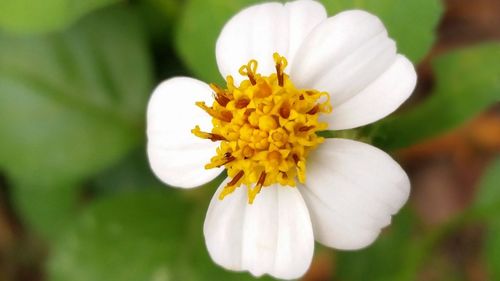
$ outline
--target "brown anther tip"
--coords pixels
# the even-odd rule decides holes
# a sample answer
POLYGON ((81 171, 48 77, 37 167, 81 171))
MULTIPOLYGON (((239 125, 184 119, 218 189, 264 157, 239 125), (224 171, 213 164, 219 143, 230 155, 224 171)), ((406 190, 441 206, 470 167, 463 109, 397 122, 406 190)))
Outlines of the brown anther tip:
POLYGON ((249 74, 247 75, 252 85, 256 85, 256 81, 255 77, 251 74, 249 74))
POLYGON ((209 133, 209 139, 213 142, 220 141, 224 141, 228 140, 226 138, 222 136, 217 134, 209 133))
POLYGON ((282 118, 287 119, 290 115, 290 110, 291 112, 290 106, 287 102, 286 104, 282 104, 284 105, 279 109, 279 113, 282 118))
POLYGON ((218 104, 224 107, 229 103, 230 99, 223 95, 218 93, 216 93, 215 95, 214 93, 214 98, 218 104))
POLYGON ((296 165, 297 164, 298 164, 299 161, 299 157, 295 154, 293 154, 292 157, 296 165))
POLYGON ((280 64, 276 64, 275 66, 278 80, 278 85, 282 87, 283 87, 284 83, 284 77, 283 73, 281 69, 281 65, 280 64))
POLYGON ((257 183, 257 186, 262 187, 264 184, 267 174, 264 172, 262 172, 259 177, 259 179, 257 183))
POLYGON ((242 98, 238 99, 235 103, 235 107, 238 109, 241 109, 246 107, 250 102, 250 99, 246 98, 242 98))
POLYGON ((312 115, 316 114, 319 110, 319 105, 315 105, 312 109, 307 112, 307 114, 312 115))
POLYGON ((303 126, 299 128, 298 131, 301 132, 306 132, 314 128, 316 126, 303 126))
POLYGON ((237 159, 233 156, 228 156, 230 157, 225 157, 225 161, 222 163, 216 166, 218 168, 219 168, 237 159))
POLYGON ((227 185, 227 187, 236 185, 243 176, 244 175, 244 171, 239 171, 236 175, 227 185))
POLYGON ((227 122, 231 122, 231 121, 233 118, 233 114, 229 111, 221 111, 220 114, 220 120, 223 121, 227 122))

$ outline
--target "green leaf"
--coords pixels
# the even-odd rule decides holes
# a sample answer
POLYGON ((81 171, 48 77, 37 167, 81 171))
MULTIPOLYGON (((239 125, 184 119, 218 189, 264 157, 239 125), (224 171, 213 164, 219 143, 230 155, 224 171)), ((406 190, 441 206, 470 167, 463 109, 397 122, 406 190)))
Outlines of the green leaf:
POLYGON ((88 191, 96 196, 102 196, 113 195, 120 192, 126 192, 151 188, 165 187, 165 184, 156 179, 149 165, 145 151, 143 147, 139 147, 141 148, 133 152, 120 162, 106 169, 91 179, 87 186, 88 187, 88 191))
POLYGON ((196 76, 205 81, 216 82, 220 83, 222 78, 217 67, 215 55, 215 46, 216 40, 223 26, 233 15, 246 6, 261 2, 258 0, 234 0, 230 1, 210 0, 190 0, 185 4, 183 16, 179 21, 176 33, 176 47, 177 51, 187 66, 196 76))
POLYGON ((387 150, 392 150, 409 146, 423 140, 452 130, 475 116, 499 100, 500 94, 500 43, 487 43, 480 45, 452 52, 441 56, 433 62, 437 84, 430 96, 420 104, 401 114, 392 116, 375 125, 372 132, 373 140, 376 145, 387 150))
POLYGON ((498 235, 500 232, 500 224, 498 218, 500 214, 500 157, 497 157, 486 171, 481 181, 473 206, 472 210, 480 210, 482 214, 486 214, 487 218, 487 230, 485 234, 485 239, 484 248, 486 261, 489 272, 490 273, 489 280, 500 280, 500 236, 498 235))
POLYGON ((94 10, 119 1, 119 0, 47 0, 40 1, 20 0, 2 0, 0 3, 0 27, 11 32, 30 33, 53 31, 62 29, 75 21, 80 17, 94 10))
POLYGON ((78 189, 81 180, 116 162, 140 143, 143 135, 142 122, 147 98, 151 88, 151 68, 142 28, 136 16, 126 9, 114 9, 100 12, 86 18, 64 33, 30 37, 0 34, 0 113, 0 167, 6 171, 11 181, 14 204, 24 222, 46 238, 53 240, 75 213, 80 193, 78 189))
POLYGON ((189 280, 193 281, 212 280, 254 280, 247 274, 228 272, 215 265, 209 258, 203 241, 202 226, 206 206, 193 211, 193 205, 178 195, 180 191, 166 190, 151 190, 126 194, 101 200, 88 208, 57 243, 49 263, 50 281, 69 280, 76 281, 112 280, 126 281, 149 280, 155 281, 168 280, 189 280))
MULTIPOLYGON (((230 1, 210 0, 191 0, 186 4, 183 16, 178 24, 176 46, 178 52, 185 63, 199 78, 205 81, 220 82, 222 78, 218 71, 215 58, 215 46, 216 40, 225 22, 238 11, 252 4, 262 3, 258 0, 234 0, 230 1)), ((406 1, 392 0, 374 1, 352 0, 322 0, 331 16, 343 10, 358 8, 370 11, 381 17, 388 29, 391 37, 395 38, 400 52, 411 58, 415 62, 419 62, 429 49, 434 41, 434 30, 438 23, 442 9, 439 0, 414 0, 406 1)))
POLYGON ((484 245, 486 262, 487 268, 489 272, 489 276, 488 280, 500 280, 500 235, 498 235, 500 232, 500 223, 498 220, 498 212, 496 218, 496 219, 490 221, 485 236, 485 240, 484 245))
POLYGON ((86 18, 67 32, 43 36, 29 37, 0 34, 0 111, 3 115, 0 119, 0 165, 16 181, 20 179, 27 184, 49 186, 54 183, 73 182, 92 174, 115 162, 140 142, 143 136, 143 118, 146 102, 151 90, 151 70, 150 59, 140 23, 130 11, 123 9, 113 9, 98 13, 86 18))
POLYGON ((17 214, 22 218, 23 224, 28 226, 32 229, 36 231, 36 233, 50 242, 57 239, 62 229, 75 217, 77 209, 79 197, 79 191, 74 183, 60 183, 43 187, 30 184, 25 184, 21 182, 17 182, 13 183, 16 188, 12 188, 12 199, 15 203, 15 207, 17 214))
POLYGON ((176 0, 143 0, 138 3, 136 8, 141 15, 141 19, 145 22, 148 29, 152 36, 158 44, 168 42, 173 37, 171 33, 178 17, 179 17, 179 10, 180 2, 176 0))
POLYGON ((55 247, 49 266, 51 276, 50 280, 71 280, 76 281, 109 280, 131 281, 142 280, 172 280, 176 266, 177 256, 183 252, 178 243, 186 234, 186 225, 187 221, 184 216, 190 207, 179 199, 175 194, 157 191, 139 193, 132 193, 101 201, 88 208, 85 212, 65 234, 55 247))
POLYGON ((409 58, 415 63, 420 62, 432 46, 435 39, 435 30, 439 22, 442 12, 441 1, 437 0, 376 0, 321 0, 331 15, 349 9, 361 9, 366 10, 378 16, 382 21, 388 30, 390 36, 396 41, 398 48, 398 52, 403 54, 409 58))
POLYGON ((480 209, 491 210, 496 208, 496 209, 500 216, 500 156, 492 163, 486 171, 479 185, 479 189, 473 204, 472 208, 476 209, 480 209))

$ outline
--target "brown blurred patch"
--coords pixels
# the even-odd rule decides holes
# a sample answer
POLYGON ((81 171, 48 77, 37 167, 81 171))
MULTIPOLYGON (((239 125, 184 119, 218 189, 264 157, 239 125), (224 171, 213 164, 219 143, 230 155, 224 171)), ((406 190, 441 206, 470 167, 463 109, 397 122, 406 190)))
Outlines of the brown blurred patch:
POLYGON ((437 46, 441 49, 445 50, 451 47, 456 47, 462 45, 469 45, 478 42, 490 40, 498 40, 500 37, 500 1, 496 0, 445 0, 446 10, 444 19, 439 30, 440 36, 437 46))
POLYGON ((11 218, 7 208, 8 204, 6 193, 6 184, 4 179, 0 176, 0 280, 8 280, 8 267, 10 266, 9 261, 7 258, 9 249, 13 244, 15 239, 15 235, 11 218))
POLYGON ((480 116, 456 130, 448 134, 400 151, 399 156, 411 175, 413 186, 413 192, 412 201, 418 214, 423 218, 426 223, 433 225, 444 222, 468 206, 474 197, 475 189, 484 169, 492 158, 500 152, 500 110, 496 106, 491 111, 480 116))
POLYGON ((418 280, 424 281, 459 280, 489 281, 485 265, 481 259, 481 253, 479 245, 481 246, 484 232, 481 225, 471 225, 461 230, 452 234, 429 258, 424 265, 419 275, 418 280))
POLYGON ((318 251, 314 258, 313 262, 309 270, 303 278, 303 281, 328 281, 332 279, 334 268, 334 264, 332 251, 328 250, 318 251))
POLYGON ((35 281, 42 280, 41 262, 46 255, 46 249, 44 244, 35 237, 26 233, 15 214, 10 203, 6 180, 5 179, 0 173, 0 281, 35 281))
MULTIPOLYGON (((418 215, 427 226, 437 226, 449 220, 469 205, 475 197, 475 192, 484 170, 492 159, 500 154, 500 104, 495 106, 452 132, 400 151, 398 155, 412 179, 412 190, 411 203, 418 215)), ((500 40, 500 0, 445 0, 446 11, 439 28, 438 39, 432 51, 418 68, 420 88, 415 99, 421 99, 428 95, 434 83, 431 62, 435 57, 454 49, 492 40, 500 40)), ((485 281, 488 277, 481 255, 482 245, 482 235, 481 226, 470 226, 446 238, 441 248, 436 250, 430 261, 427 261, 417 280, 462 280, 485 281)))
MULTIPOLYGON (((417 211, 427 223, 432 225, 442 223, 467 206, 474 196, 474 188, 487 164, 492 157, 500 152, 500 106, 497 105, 487 112, 479 116, 454 131, 401 151, 399 155, 410 173, 413 181, 413 190, 412 200, 417 211)), ((433 85, 433 77, 431 63, 433 59, 441 54, 457 48, 491 40, 500 40, 500 0, 445 0, 446 10, 438 31, 438 39, 432 51, 418 68, 420 82, 422 91, 415 92, 422 98, 428 94, 433 85)))
POLYGON ((444 0, 445 10, 444 15, 438 28, 438 34, 436 42, 431 51, 418 67, 419 85, 412 99, 417 100, 429 94, 429 90, 433 85, 433 77, 431 63, 435 57, 454 49, 473 45, 479 43, 489 41, 500 40, 500 1, 496 0, 444 0))

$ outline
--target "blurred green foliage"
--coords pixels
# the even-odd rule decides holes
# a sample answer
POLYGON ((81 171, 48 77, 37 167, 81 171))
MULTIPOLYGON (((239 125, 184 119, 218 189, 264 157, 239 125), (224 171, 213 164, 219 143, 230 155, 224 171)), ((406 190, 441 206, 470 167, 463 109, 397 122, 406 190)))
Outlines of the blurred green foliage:
POLYGON ((487 265, 489 271, 490 277, 489 275, 490 280, 498 280, 500 277, 500 236, 497 234, 500 233, 500 221, 496 220, 492 220, 488 226, 486 239, 485 246, 487 265))
POLYGON ((260 2, 259 0, 242 0, 228 1, 206 0, 192 0, 187 2, 184 8, 183 16, 179 21, 176 32, 175 46, 177 51, 189 69, 199 78, 205 81, 211 81, 217 83, 221 83, 225 77, 220 76, 217 66, 215 56, 215 45, 218 35, 226 21, 243 7, 260 2))
POLYGON ((442 11, 441 1, 437 0, 408 0, 404 1, 396 0, 321 0, 331 15, 350 9, 360 9, 369 11, 380 17, 387 28, 390 37, 394 39, 397 44, 398 51, 406 56, 415 63, 420 62, 430 49, 434 42, 435 36, 435 31, 439 22, 442 11))
MULTIPOLYGON (((330 15, 349 9, 362 9, 370 11, 381 17, 388 29, 391 37, 395 39, 401 52, 417 63, 421 60, 431 47, 435 36, 434 31, 438 23, 442 9, 439 0, 409 0, 405 1, 393 0, 371 1, 349 0, 338 1, 330 0, 322 0, 330 15)), ((183 16, 180 20, 177 31, 176 47, 180 55, 190 69, 201 79, 207 81, 220 82, 222 78, 218 71, 215 58, 215 42, 220 31, 225 22, 238 11, 247 5, 262 2, 258 0, 234 0, 230 1, 210 0, 190 0, 186 5, 183 16)))
POLYGON ((420 104, 401 114, 392 116, 380 122, 374 127, 373 140, 376 145, 385 149, 392 150, 409 146, 423 140, 446 132, 457 127, 493 104, 500 100, 500 43, 485 43, 480 45, 459 50, 443 55, 435 60, 433 64, 436 77, 436 85, 430 97, 420 104))
POLYGON ((494 161, 486 172, 480 184, 480 189, 475 198, 474 203, 472 207, 477 210, 486 210, 485 213, 491 213, 493 217, 496 212, 500 212, 500 157, 494 161))
MULTIPOLYGON (((169 280, 254 280, 247 274, 228 273, 211 262, 204 245, 202 230, 204 215, 201 208, 196 209, 194 204, 181 197, 180 191, 157 189, 147 191, 127 193, 113 197, 107 197, 94 203, 86 209, 79 219, 69 226, 63 237, 56 247, 50 264, 51 280, 56 281, 71 280, 75 281, 94 280, 118 280, 125 281, 148 280, 158 281, 169 280)), ((203 202, 203 208, 209 205, 203 202)))
POLYGON ((0 34, 0 110, 2 114, 0 129, 2 133, 0 163, 13 178, 18 178, 33 184, 45 185, 82 179, 111 164, 139 143, 142 138, 143 118, 148 95, 152 87, 152 73, 150 57, 139 19, 129 10, 119 8, 100 12, 88 17, 63 33, 29 37, 0 34))
POLYGON ((132 193, 101 200, 88 207, 77 221, 69 227, 61 241, 57 243, 50 266, 53 275, 51 280, 147 280, 182 280, 173 277, 180 264, 180 257, 184 251, 179 242, 187 236, 185 232, 188 221, 184 216, 189 214, 190 206, 178 198, 174 192, 148 191, 149 192, 132 193))
POLYGON ((55 231, 67 215, 78 193, 75 189, 83 180, 114 163, 133 148, 141 144, 144 128, 143 119, 148 95, 152 87, 152 73, 151 60, 144 31, 140 20, 130 8, 118 7, 96 13, 84 19, 64 32, 30 36, 1 33, 0 38, 0 110, 2 117, 0 121, 0 166, 9 174, 11 183, 16 186, 13 193, 18 202, 17 206, 27 221, 39 227, 40 231, 45 234, 55 231), (46 200, 40 200, 41 194, 46 200))
MULTIPOLYGON (((172 189, 164 189, 151 173, 145 158, 144 117, 148 98, 154 86, 165 78, 165 73, 189 73, 208 82, 221 82, 215 59, 215 41, 224 23, 238 10, 259 0, 141 0, 124 2, 115 0, 51 0, 44 1, 0 0, 0 168, 7 178, 16 210, 22 221, 50 244, 49 267, 50 281, 139 280, 252 280, 251 275, 226 272, 211 261, 205 248, 202 231, 204 215, 211 196, 221 178, 196 191, 182 192, 172 189)), ((436 84, 429 96, 419 103, 364 130, 355 130, 334 135, 372 140, 377 146, 390 150, 406 147, 459 126, 498 100, 500 89, 500 42, 492 42, 444 54, 433 62, 436 84)), ((410 207, 406 208, 373 246, 358 252, 337 253, 336 277, 340 280, 363 280, 367 275, 373 280, 413 280, 425 257, 432 253, 432 246, 449 231, 470 220, 489 221, 486 254, 493 280, 500 278, 499 223, 484 218, 500 213, 499 164, 497 160, 486 176, 475 204, 457 218, 437 229, 423 232, 410 207)), ((380 16, 398 45, 400 52, 409 56, 416 65, 431 49, 442 10, 439 0, 380 0, 323 0, 330 14, 353 8, 366 9, 380 16)))
POLYGON ((484 176, 482 181, 480 190, 475 201, 474 208, 481 210, 481 213, 488 218, 487 225, 486 237, 484 246, 488 269, 490 274, 489 279, 492 280, 496 280, 500 279, 500 220, 497 219, 500 212, 500 156, 491 165, 484 176))
POLYGON ((19 0, 2 0, 0 3, 0 27, 10 31, 26 33, 46 32, 63 29, 75 21, 82 16, 92 11, 110 4, 120 1, 121 0, 87 0, 83 1, 77 0, 45 0, 41 1, 19 0))

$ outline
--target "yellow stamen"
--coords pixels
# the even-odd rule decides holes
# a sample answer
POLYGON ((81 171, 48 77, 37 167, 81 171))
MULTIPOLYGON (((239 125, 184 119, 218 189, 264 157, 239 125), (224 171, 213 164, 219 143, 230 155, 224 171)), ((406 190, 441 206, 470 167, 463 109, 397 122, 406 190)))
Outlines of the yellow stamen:
POLYGON ((253 189, 249 188, 248 189, 248 200, 249 204, 253 204, 253 202, 257 194, 260 193, 261 189, 264 184, 266 177, 266 173, 262 172, 256 185, 253 189))
POLYGON ((220 87, 213 83, 212 83, 209 85, 212 90, 214 90, 214 99, 222 106, 226 106, 227 104, 230 100, 226 95, 224 91, 220 87))
POLYGON ((217 168, 236 160, 236 158, 229 152, 227 152, 223 155, 224 156, 217 159, 211 159, 213 160, 209 163, 205 165, 205 167, 206 169, 217 168))
POLYGON ((213 141, 213 142, 218 141, 226 140, 223 136, 211 133, 209 133, 201 131, 200 127, 198 126, 195 127, 195 128, 191 130, 191 134, 192 133, 198 137, 205 139, 209 139, 213 141))
POLYGON ((239 69, 239 73, 244 76, 248 76, 249 79, 253 86, 254 85, 256 84, 256 76, 255 76, 257 71, 258 63, 256 60, 250 60, 247 65, 244 65, 239 69))
POLYGON ((214 118, 227 122, 230 122, 233 117, 231 111, 225 110, 221 110, 219 111, 214 109, 214 108, 206 106, 207 105, 203 102, 196 102, 196 105, 204 110, 210 115, 214 118))
POLYGON ((326 114, 332 111, 329 94, 311 89, 297 89, 284 71, 287 65, 287 60, 275 52, 273 56, 277 72, 266 77, 257 73, 258 64, 256 60, 251 60, 239 69, 239 73, 248 78, 236 86, 232 77, 228 75, 226 90, 214 84, 209 85, 214 92, 214 101, 211 107, 202 102, 195 103, 211 116, 213 128, 210 133, 202 132, 198 126, 192 131, 196 136, 214 141, 221 141, 215 155, 205 167, 209 169, 224 166, 231 180, 219 194, 221 200, 240 186, 246 186, 249 204, 252 204, 262 188, 275 184, 294 187, 298 182, 304 183, 306 179, 306 159, 310 152, 324 140, 315 133, 325 129, 327 124, 319 121, 320 114, 326 114))
POLYGON ((276 73, 277 71, 278 82, 279 86, 283 86, 284 82, 284 72, 283 72, 286 67, 288 63, 286 59, 282 56, 281 57, 278 53, 274 53, 273 56, 275 63, 276 73))
POLYGON ((223 190, 220 194, 219 196, 219 200, 223 200, 225 196, 233 192, 235 192, 234 191, 238 185, 237 185, 242 177, 244 176, 244 171, 239 171, 233 179, 225 186, 223 190))

